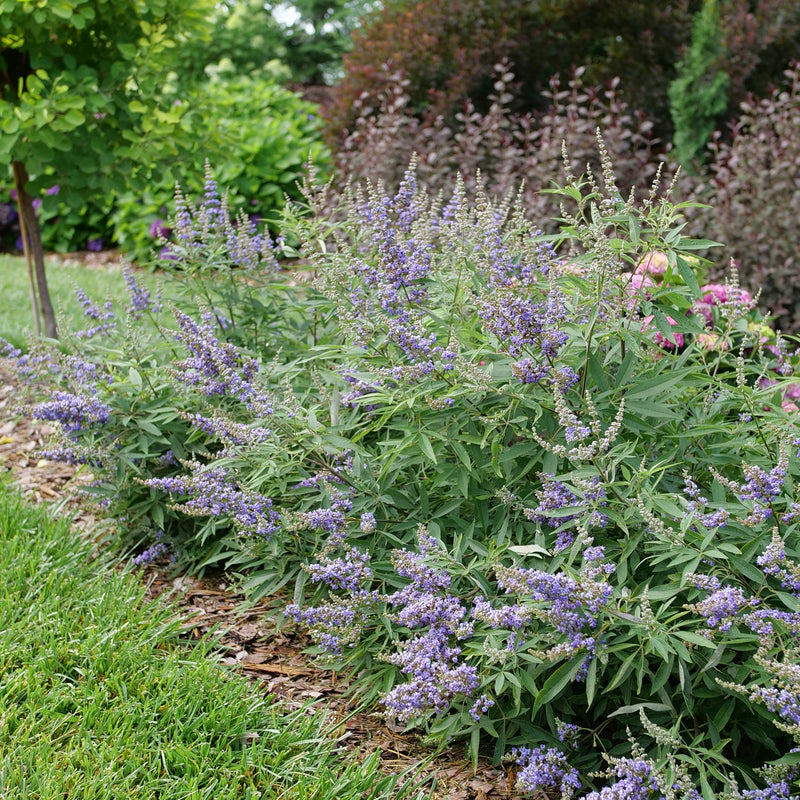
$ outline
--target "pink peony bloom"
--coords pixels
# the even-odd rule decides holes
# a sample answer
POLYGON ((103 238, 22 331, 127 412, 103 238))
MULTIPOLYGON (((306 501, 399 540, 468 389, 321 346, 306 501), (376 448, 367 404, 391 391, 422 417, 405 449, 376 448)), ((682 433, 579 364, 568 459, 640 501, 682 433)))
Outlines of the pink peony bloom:
POLYGON ((662 275, 666 272, 668 265, 668 258, 666 254, 660 251, 654 251, 645 255, 638 264, 635 270, 635 274, 647 274, 653 276, 658 276, 662 275))
MULTIPOLYGON (((672 341, 663 336, 659 331, 655 336, 655 341, 658 345, 667 349, 671 349, 683 347, 684 343, 684 338, 683 334, 676 332, 672 332, 672 341)), ((641 330, 644 331, 648 329, 653 319, 653 315, 644 318, 641 330)), ((677 325, 677 323, 673 318, 668 316, 667 319, 670 325, 677 325)))
MULTIPOLYGON (((708 284, 701 287, 702 297, 702 301, 708 303, 713 306, 722 304, 728 302, 729 298, 728 293, 728 287, 723 284, 708 284)), ((738 301, 748 305, 752 303, 752 297, 748 291, 740 288, 738 291, 739 296, 738 301)))
POLYGON ((702 333, 697 335, 696 340, 699 345, 705 349, 726 351, 729 346, 727 341, 715 333, 702 333))

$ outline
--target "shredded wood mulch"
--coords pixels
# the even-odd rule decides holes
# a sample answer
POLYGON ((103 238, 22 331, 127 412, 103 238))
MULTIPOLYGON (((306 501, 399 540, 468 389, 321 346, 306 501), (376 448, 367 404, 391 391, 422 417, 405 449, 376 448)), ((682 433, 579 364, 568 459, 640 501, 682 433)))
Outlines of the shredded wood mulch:
MULTIPOLYGON (((377 711, 359 709, 348 692, 349 684, 341 675, 318 666, 307 652, 310 641, 291 627, 278 628, 274 621, 276 609, 286 602, 284 597, 269 598, 254 606, 234 590, 223 573, 196 577, 171 573, 168 567, 151 565, 140 570, 149 597, 164 596, 176 606, 182 618, 183 637, 197 641, 213 631, 218 634, 218 651, 222 662, 245 674, 259 689, 289 708, 307 707, 327 712, 332 736, 342 737, 346 747, 358 755, 378 751, 385 773, 416 775, 422 789, 433 787, 436 800, 511 800, 521 797, 514 789, 513 772, 481 758, 475 771, 462 746, 453 746, 438 753, 425 746, 416 734, 389 727, 377 711)), ((33 503, 57 503, 73 515, 74 523, 87 532, 103 531, 110 523, 99 516, 97 510, 80 491, 92 481, 91 473, 68 465, 42 460, 38 454, 52 429, 45 423, 35 422, 17 413, 19 388, 9 362, 0 360, 0 473, 12 473, 12 481, 33 503)))

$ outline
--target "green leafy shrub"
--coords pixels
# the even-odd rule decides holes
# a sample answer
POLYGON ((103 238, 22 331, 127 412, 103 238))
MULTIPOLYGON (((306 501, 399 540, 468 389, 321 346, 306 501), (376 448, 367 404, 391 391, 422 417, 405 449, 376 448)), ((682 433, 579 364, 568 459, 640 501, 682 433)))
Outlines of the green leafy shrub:
POLYGON ((258 0, 231 0, 216 4, 211 20, 211 31, 207 37, 192 37, 176 55, 178 80, 183 84, 204 81, 208 73, 223 65, 230 67, 232 72, 253 77, 280 77, 289 82, 315 85, 328 83, 340 73, 342 56, 351 46, 350 34, 363 14, 375 3, 370 0, 302 0, 292 3, 291 11, 297 16, 290 21, 279 2, 258 0), (276 9, 285 13, 276 15, 276 9))
POLYGON ((721 45, 720 12, 717 0, 705 0, 703 7, 695 19, 691 43, 678 67, 678 77, 670 84, 669 91, 671 114, 674 126, 673 141, 678 159, 685 168, 694 169, 698 158, 702 157, 711 133, 715 130, 717 120, 727 108, 727 86, 730 78, 720 68, 722 49, 721 45))
POLYGON ((173 252, 187 274, 205 274, 219 261, 224 279, 238 281, 233 264, 264 255, 270 277, 267 292, 247 290, 225 313, 225 280, 208 289, 196 319, 176 309, 177 331, 163 337, 175 350, 171 367, 102 353, 120 381, 73 381, 70 398, 50 396, 33 411, 62 424, 71 449, 86 443, 109 455, 108 488, 136 486, 175 523, 148 555, 180 548, 237 570, 254 597, 293 583, 294 602, 286 612, 308 627, 339 668, 350 669, 364 698, 378 700, 387 716, 445 742, 455 737, 518 761, 520 789, 637 798, 789 797, 796 782, 790 751, 800 726, 796 635, 800 626, 796 414, 798 354, 766 324, 733 272, 726 284, 705 284, 705 263, 693 255, 713 243, 683 236, 685 206, 652 190, 640 199, 619 193, 606 154, 598 182, 581 182, 567 170, 561 231, 552 237, 539 233, 521 209, 481 194, 469 201, 460 182, 442 199, 426 194, 410 169, 393 197, 376 184, 352 187, 332 214, 325 189, 306 187, 313 217, 298 215, 289 222, 316 271, 315 286, 293 285, 273 270, 273 244, 240 228, 236 238, 212 186, 196 212, 179 203, 173 252), (146 388, 157 376, 169 385, 159 403, 164 424, 187 424, 182 440, 197 446, 169 470, 137 449, 136 412, 155 396, 146 388), (251 332, 259 317, 268 318, 262 339, 251 332), (246 306, 273 299, 266 313, 246 306), (142 387, 130 390, 132 364, 142 387), (766 762, 773 764, 761 778, 753 770, 766 762))
MULTIPOLYGON (((111 195, 95 196, 78 200, 82 205, 70 204, 69 199, 73 195, 67 190, 63 192, 53 176, 52 184, 41 190, 33 202, 42 230, 42 241, 44 249, 51 252, 65 253, 80 250, 98 250, 112 243, 114 238, 109 211, 114 203, 111 195)), ((16 209, 16 191, 13 187, 13 180, 0 182, 0 208, 7 209, 0 219, 0 252, 21 252, 22 245, 16 209)))
POLYGON ((130 190, 118 196, 114 218, 115 236, 121 247, 139 257, 146 257, 155 243, 151 225, 166 218, 177 183, 191 196, 201 191, 194 166, 198 155, 214 163, 217 176, 227 188, 230 209, 263 218, 273 219, 288 197, 298 197, 297 184, 303 173, 303 165, 310 158, 322 168, 326 163, 326 152, 319 139, 316 107, 301 100, 299 96, 271 82, 239 77, 211 80, 197 87, 186 100, 191 110, 182 123, 187 137, 176 158, 155 161, 150 170, 145 193, 130 190))

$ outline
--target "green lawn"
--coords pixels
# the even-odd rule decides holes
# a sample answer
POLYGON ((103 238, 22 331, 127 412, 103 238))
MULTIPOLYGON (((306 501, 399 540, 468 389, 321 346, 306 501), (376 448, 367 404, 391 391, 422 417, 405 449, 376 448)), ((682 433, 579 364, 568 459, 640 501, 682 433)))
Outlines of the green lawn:
MULTIPOLYGON (((115 265, 105 269, 88 268, 80 266, 67 266, 47 261, 46 272, 51 298, 55 308, 63 315, 68 327, 83 326, 83 311, 75 295, 74 286, 80 286, 91 298, 101 301, 108 297, 127 303, 127 295, 124 278, 120 267, 115 265)), ((18 347, 25 347, 26 332, 33 332, 34 327, 27 270, 23 257, 0 256, 0 336, 18 347)), ((159 282, 154 276, 137 272, 136 279, 152 290, 156 289, 159 282)))
POLYGON ((130 571, 114 569, 109 557, 101 556, 63 520, 27 505, 0 483, 0 796, 3 800, 123 798, 127 800, 287 798, 339 799, 408 797, 398 779, 377 773, 377 756, 357 764, 325 732, 322 716, 284 710, 242 678, 223 669, 206 646, 187 645, 178 639, 180 620, 165 604, 144 602, 142 584, 130 571))

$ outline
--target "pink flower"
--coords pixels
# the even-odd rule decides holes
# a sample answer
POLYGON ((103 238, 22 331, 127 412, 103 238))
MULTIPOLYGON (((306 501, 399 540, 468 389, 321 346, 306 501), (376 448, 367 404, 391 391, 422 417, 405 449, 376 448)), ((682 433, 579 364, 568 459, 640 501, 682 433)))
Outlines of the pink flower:
POLYGON ((712 349, 724 351, 728 350, 728 342, 715 333, 702 333, 697 335, 696 342, 705 349, 712 350, 712 349))
MULTIPOLYGON (((670 350, 676 347, 681 348, 684 344, 684 338, 683 334, 676 332, 672 332, 672 341, 663 336, 659 331, 655 336, 655 342, 660 346, 670 350)), ((649 328, 653 318, 653 314, 643 319, 642 330, 643 332, 649 328)), ((674 326, 678 324, 672 317, 666 316, 670 325, 674 326)))
POLYGON ((793 402, 785 399, 782 403, 782 409, 789 413, 797 412, 799 410, 797 405, 793 402))
POLYGON ((623 291, 626 298, 626 307, 630 310, 634 310, 637 306, 640 299, 644 299, 649 300, 651 296, 647 289, 655 286, 654 281, 646 274, 626 274, 622 276, 626 281, 623 287, 623 291))
MULTIPOLYGON (((708 284, 700 288, 703 293, 702 297, 702 301, 714 306, 728 302, 729 296, 728 287, 723 284, 708 284)), ((747 305, 752 304, 752 297, 748 291, 740 288, 738 291, 738 302, 747 305)))
POLYGON ((692 306, 691 311, 696 314, 702 316, 704 319, 706 327, 713 329, 714 327, 714 318, 712 309, 714 304, 700 300, 696 300, 692 306))
POLYGON ((640 261, 635 270, 635 274, 647 274, 653 276, 658 276, 662 275, 666 272, 668 265, 668 258, 666 254, 660 251, 654 251, 645 255, 640 261))

